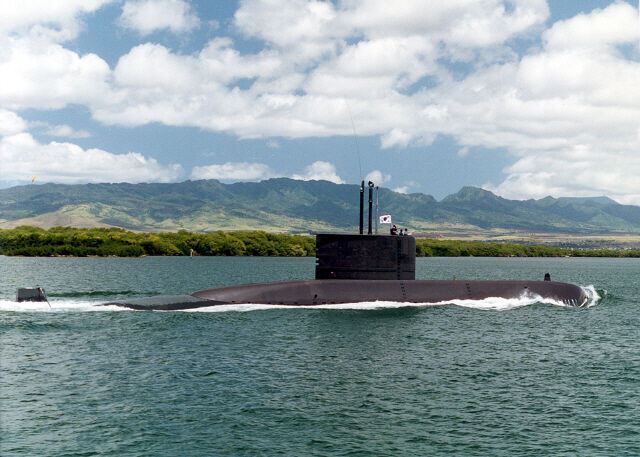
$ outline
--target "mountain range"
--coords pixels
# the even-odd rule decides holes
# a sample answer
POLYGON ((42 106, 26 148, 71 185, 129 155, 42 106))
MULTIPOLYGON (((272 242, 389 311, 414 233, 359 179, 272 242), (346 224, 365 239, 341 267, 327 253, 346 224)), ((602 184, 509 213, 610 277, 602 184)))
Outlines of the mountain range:
MULTIPOLYGON (((201 232, 220 230, 261 230, 278 232, 305 233, 324 231, 355 232, 358 224, 359 186, 321 181, 301 181, 284 178, 256 182, 224 184, 216 180, 202 180, 177 183, 107 184, 81 184, 75 185, 49 184, 18 186, 0 190, 0 228, 10 228, 18 225, 96 227, 117 227, 141 231, 172 231, 182 229, 201 232)), ((379 188, 379 214, 390 214, 398 227, 408 227, 416 233, 498 232, 502 231, 579 234, 610 233, 640 233, 640 207, 620 204, 606 197, 580 198, 546 198, 522 201, 505 199, 481 188, 466 187, 438 202, 433 196, 417 193, 404 195, 385 188, 379 188)))

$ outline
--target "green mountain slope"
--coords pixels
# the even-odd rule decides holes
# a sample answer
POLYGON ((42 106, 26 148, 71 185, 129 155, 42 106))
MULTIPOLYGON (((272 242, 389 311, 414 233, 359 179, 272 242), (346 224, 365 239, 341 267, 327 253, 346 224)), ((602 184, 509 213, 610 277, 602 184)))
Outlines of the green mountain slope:
MULTIPOLYGON (((0 190, 0 227, 10 228, 19 225, 33 225, 43 227, 62 225, 85 227, 113 226, 142 231, 169 231, 181 229, 204 232, 218 230, 246 230, 255 229, 280 232, 355 231, 358 223, 359 186, 333 183, 325 181, 301 181, 280 178, 254 183, 223 184, 215 180, 190 181, 168 184, 94 184, 72 185, 50 184, 21 186, 0 190)), ((384 188, 379 191, 380 214, 391 214, 395 223, 419 231, 436 231, 446 228, 572 233, 582 234, 619 231, 640 233, 640 207, 619 204, 605 197, 585 198, 550 198, 522 201, 504 199, 488 191, 472 187, 466 187, 438 202, 432 196, 421 194, 400 194, 384 188)))

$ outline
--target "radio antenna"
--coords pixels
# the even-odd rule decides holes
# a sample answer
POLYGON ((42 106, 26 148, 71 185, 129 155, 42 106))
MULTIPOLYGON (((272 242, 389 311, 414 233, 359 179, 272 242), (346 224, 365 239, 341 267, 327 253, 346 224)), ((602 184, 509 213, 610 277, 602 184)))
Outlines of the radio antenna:
POLYGON ((359 147, 357 139, 357 135, 353 118, 350 108, 349 104, 346 98, 345 99, 345 104, 346 104, 350 119, 353 131, 353 135, 357 156, 358 160, 359 172, 359 177, 361 181, 362 179, 362 171, 360 155, 359 147))

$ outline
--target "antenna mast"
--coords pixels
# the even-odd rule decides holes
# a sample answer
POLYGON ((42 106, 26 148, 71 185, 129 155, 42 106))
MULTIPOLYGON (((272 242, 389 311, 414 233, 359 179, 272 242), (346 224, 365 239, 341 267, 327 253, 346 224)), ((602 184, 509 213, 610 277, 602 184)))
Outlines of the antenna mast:
POLYGON ((379 203, 378 199, 379 193, 379 186, 376 186, 375 189, 376 194, 375 211, 376 215, 375 216, 375 233, 377 236, 378 232, 378 230, 379 214, 378 216, 379 208, 379 203))
POLYGON ((363 233, 363 227, 364 199, 364 180, 362 180, 360 188, 360 204, 359 225, 359 234, 362 235, 363 233))
POLYGON ((372 212, 373 196, 373 192, 374 184, 371 180, 368 183, 369 192, 368 207, 368 234, 371 235, 372 233, 372 212))

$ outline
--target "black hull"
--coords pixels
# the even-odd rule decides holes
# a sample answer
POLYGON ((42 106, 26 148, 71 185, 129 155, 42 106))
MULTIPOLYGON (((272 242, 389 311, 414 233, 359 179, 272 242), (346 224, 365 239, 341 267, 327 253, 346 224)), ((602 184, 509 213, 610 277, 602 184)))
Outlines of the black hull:
POLYGON ((258 304, 296 306, 311 306, 350 303, 384 301, 406 303, 444 303, 455 300, 480 300, 492 297, 498 297, 510 299, 526 296, 538 296, 573 306, 584 306, 588 299, 582 288, 572 284, 548 281, 537 281, 425 280, 300 280, 292 281, 231 286, 198 291, 188 295, 165 297, 151 297, 142 299, 113 302, 107 304, 142 310, 179 310, 233 304, 258 304))

